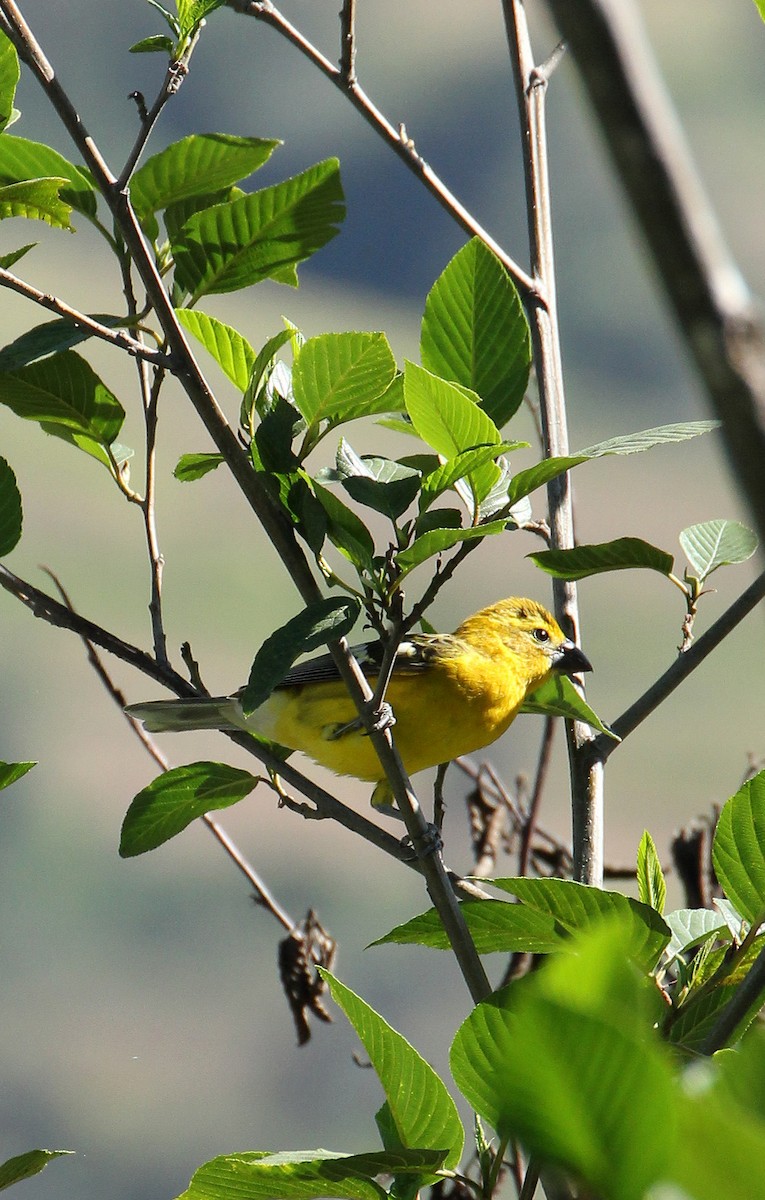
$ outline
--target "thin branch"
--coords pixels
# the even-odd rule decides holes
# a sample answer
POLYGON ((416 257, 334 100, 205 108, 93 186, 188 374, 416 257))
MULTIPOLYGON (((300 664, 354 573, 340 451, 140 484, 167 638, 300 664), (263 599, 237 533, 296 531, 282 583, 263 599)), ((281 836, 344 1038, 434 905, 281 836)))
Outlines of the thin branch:
POLYGON ((343 5, 340 15, 341 45, 340 66, 340 73, 346 88, 352 89, 357 85, 356 66, 356 0, 343 0, 343 5))
MULTIPOLYGON (((534 64, 523 0, 503 0, 502 4, 515 83, 523 149, 532 273, 546 302, 535 302, 529 309, 537 373, 545 452, 549 456, 565 456, 569 449, 557 310, 545 113, 546 89, 549 75, 560 56, 558 50, 541 69, 534 64)), ((576 721, 567 731, 572 788, 572 836, 575 879, 600 887, 603 877, 603 793, 601 765, 592 760, 586 766, 580 751, 593 735, 585 724, 576 721)), ((560 475, 547 486, 552 547, 566 549, 574 547, 573 506, 569 475, 560 475)), ((580 633, 576 584, 554 579, 553 585, 556 613, 566 633, 579 643, 580 633)))
POLYGON ((283 16, 270 0, 228 0, 228 6, 241 14, 260 20, 274 28, 303 54, 334 84, 338 87, 367 122, 387 143, 441 205, 469 235, 479 237, 501 261, 524 297, 528 299, 537 295, 537 285, 530 275, 520 267, 475 219, 419 154, 412 139, 408 137, 404 125, 394 127, 356 82, 349 87, 341 70, 336 67, 294 26, 283 16))
POLYGON ((93 335, 115 346, 133 357, 162 367, 171 368, 173 364, 172 358, 160 351, 148 348, 141 342, 130 336, 125 330, 109 328, 91 317, 76 310, 55 296, 43 292, 4 269, 0 268, 0 286, 6 287, 24 296, 43 308, 53 312, 93 335))

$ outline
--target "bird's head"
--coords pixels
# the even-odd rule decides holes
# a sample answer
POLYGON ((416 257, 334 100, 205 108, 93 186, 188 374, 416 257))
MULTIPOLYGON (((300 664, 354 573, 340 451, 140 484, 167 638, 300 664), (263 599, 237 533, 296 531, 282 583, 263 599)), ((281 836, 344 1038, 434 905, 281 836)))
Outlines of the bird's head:
POLYGON ((562 674, 571 675, 592 670, 591 664, 580 648, 566 637, 552 614, 537 602, 530 599, 513 597, 497 603, 469 617, 457 631, 458 636, 467 634, 473 641, 475 631, 483 627, 488 642, 496 638, 528 665, 530 677, 541 678, 552 670, 562 674))

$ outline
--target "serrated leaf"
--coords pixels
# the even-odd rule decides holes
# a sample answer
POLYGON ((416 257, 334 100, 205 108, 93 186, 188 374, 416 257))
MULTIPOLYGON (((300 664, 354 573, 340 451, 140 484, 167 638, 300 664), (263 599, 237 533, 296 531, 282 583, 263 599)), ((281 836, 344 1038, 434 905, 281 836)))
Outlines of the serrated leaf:
POLYGON ((181 456, 173 472, 174 477, 182 482, 196 481, 215 469, 225 461, 223 455, 216 453, 210 452, 206 453, 186 454, 181 456))
MULTIPOLYGON (((71 321, 62 318, 58 318, 32 328, 4 347, 0 352, 0 371, 13 371, 54 353, 69 349, 93 336, 88 329, 76 325, 71 321)), ((126 324, 125 318, 103 313, 88 314, 93 319, 110 328, 117 328, 126 324)))
POLYGON ((4 557, 12 551, 20 540, 22 529, 22 502, 15 475, 11 467, 4 458, 0 458, 0 557, 4 557))
POLYGON ((356 418, 390 410, 388 400, 382 400, 396 374, 395 360, 385 334, 380 332, 349 332, 337 334, 324 334, 307 340, 301 348, 293 368, 293 385, 295 402, 309 425, 315 425, 327 420, 331 427, 356 418))
POLYGON ((0 403, 5 404, 20 417, 63 427, 103 445, 111 444, 119 433, 125 414, 121 404, 95 373, 87 362, 73 351, 69 350, 26 366, 17 371, 0 373, 0 403))
POLYGON ((442 1080, 406 1040, 366 1003, 327 971, 321 970, 322 977, 328 982, 333 1000, 340 1006, 359 1037, 384 1090, 392 1119, 402 1145, 411 1149, 447 1150, 444 1167, 454 1169, 460 1160, 464 1139, 464 1133, 458 1111, 442 1080))
POLYGON ((663 914, 666 897, 666 884, 663 872, 654 841, 647 830, 643 834, 638 848, 637 861, 637 874, 638 894, 641 902, 654 908, 659 914, 663 914))
POLYGON ((256 358, 255 351, 246 338, 231 326, 199 310, 176 309, 176 315, 181 325, 196 337, 216 361, 224 373, 242 394, 247 387, 256 358))
POLYGON ((457 253, 436 282, 427 297, 421 331, 421 365, 434 374, 468 388, 479 396, 481 406, 498 428, 502 427, 518 409, 525 394, 531 362, 530 335, 528 323, 515 286, 497 257, 476 237, 457 253))
MULTIPOLYGON (((467 450, 493 445, 500 446, 502 442, 500 432, 478 403, 478 396, 461 387, 442 380, 415 364, 406 362, 404 374, 404 395, 407 411, 416 431, 423 440, 448 461, 467 450)), ((468 478, 476 503, 480 503, 497 481, 499 470, 493 462, 488 462, 470 472, 468 478)))
POLYGON ((244 715, 248 716, 267 699, 273 689, 284 677, 296 659, 302 654, 343 637, 351 630, 360 612, 360 604, 353 598, 327 598, 309 606, 268 637, 256 655, 241 700, 244 715))
POLYGON ((533 691, 524 701, 521 707, 520 712, 545 715, 560 716, 566 719, 581 721, 593 728, 617 741, 621 740, 597 715, 584 699, 573 683, 567 676, 555 675, 533 691))
POLYGON ((39 1174, 52 1160, 59 1157, 71 1155, 75 1151, 59 1150, 36 1149, 11 1158, 0 1164, 0 1190, 4 1190, 12 1185, 39 1174))
POLYGON ((624 939, 625 949, 632 961, 645 971, 652 969, 670 939, 670 930, 659 914, 649 906, 619 893, 594 888, 568 880, 548 879, 504 878, 492 880, 493 886, 511 894, 536 911, 553 917, 561 929, 571 935, 583 932, 605 921, 618 920, 624 939))
POLYGON ((670 1115, 674 1085, 670 1061, 652 1031, 645 986, 622 956, 620 931, 606 928, 574 942, 571 953, 555 956, 537 972, 477 1006, 458 1031, 449 1057, 453 1076, 472 1107, 504 1137, 517 1137, 536 1158, 574 1172, 593 1193, 614 1200, 642 1200, 648 1187, 661 1176, 675 1141, 670 1115))
MULTIPOLYGON (((489 462, 496 462, 506 453, 527 446, 526 442, 502 442, 498 444, 472 448, 456 454, 452 459, 440 464, 424 478, 419 510, 424 511, 445 491, 454 486, 457 482, 489 462)), ((487 494, 481 501, 481 515, 489 507, 487 494)), ((494 512, 504 505, 506 498, 506 489, 501 505, 497 505, 494 512)), ((501 460, 497 465, 502 469, 501 460)))
MULTIPOLYGON (((361 468, 341 474, 341 481, 344 488, 354 500, 396 521, 410 505, 419 491, 421 479, 419 471, 390 459, 369 456, 358 460, 361 468)), ((340 461, 340 451, 338 451, 338 465, 340 461)), ((344 439, 342 445, 347 446, 344 439)))
POLYGON ((215 762, 197 762, 166 771, 135 796, 127 812, 122 827, 119 854, 124 858, 140 855, 156 848, 181 832, 193 821, 207 812, 232 806, 249 794, 257 784, 257 778, 248 772, 215 762))
POLYGON ((190 197, 212 193, 228 188, 249 176, 267 162, 273 151, 281 143, 276 140, 242 137, 226 134, 211 133, 190 135, 172 144, 147 160, 134 174, 130 188, 131 199, 138 216, 143 217, 190 197))
POLYGON ((574 581, 610 571, 638 568, 655 570, 666 576, 671 573, 674 563, 673 556, 639 538, 626 537, 599 544, 581 545, 571 549, 542 551, 527 555, 540 568, 553 577, 574 581))
POLYGON ((29 772, 37 763, 33 761, 13 763, 0 762, 0 790, 5 789, 29 772))
POLYGON ((720 815, 714 837, 712 857, 715 871, 726 895, 749 922, 762 921, 765 910, 765 771, 761 771, 758 775, 744 783, 737 793, 727 801, 720 815))
POLYGON ((15 217, 40 220, 51 226, 71 231, 72 227, 69 220, 72 208, 61 199, 60 193, 65 181, 59 178, 41 178, 0 186, 0 219, 15 217))
POLYGON ((0 133, 11 123, 14 110, 14 101, 16 89, 20 76, 20 67, 17 53, 12 43, 4 34, 0 32, 0 133))
POLYGON ((329 159, 280 184, 202 211, 188 220, 173 243, 177 283, 197 301, 204 294, 218 294, 238 290, 267 278, 297 287, 296 266, 333 238, 345 213, 337 160, 329 159))
POLYGON ((721 566, 737 564, 749 559, 757 549, 758 539, 754 532, 738 521, 719 519, 693 525, 681 531, 678 539, 696 577, 702 582, 721 566))
POLYGON ((462 542, 493 535, 503 532, 506 524, 504 521, 496 521, 480 526, 463 529, 447 528, 436 528, 419 536, 408 548, 395 555, 395 561, 402 578, 415 568, 435 555, 452 548, 462 542))
POLYGON ((0 140, 0 184, 8 185, 46 179, 64 179, 65 183, 61 190, 60 198, 63 203, 91 218, 97 213, 97 194, 85 172, 47 145, 11 135, 5 134, 0 140))

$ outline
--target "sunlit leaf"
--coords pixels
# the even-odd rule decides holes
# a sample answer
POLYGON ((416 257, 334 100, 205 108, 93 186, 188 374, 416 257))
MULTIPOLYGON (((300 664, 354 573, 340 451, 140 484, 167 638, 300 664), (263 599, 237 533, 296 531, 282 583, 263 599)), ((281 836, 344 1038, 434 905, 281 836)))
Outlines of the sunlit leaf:
POLYGON ((205 812, 225 808, 237 803, 252 791, 259 780, 248 772, 215 762, 197 762, 166 771, 135 796, 123 821, 119 851, 121 857, 132 857, 154 849, 178 834, 205 812))
POLYGON ((172 144, 148 159, 135 173, 131 181, 131 199, 136 212, 141 216, 159 211, 188 197, 212 193, 231 186, 249 176, 266 162, 279 142, 274 140, 243 137, 226 134, 191 134, 172 144))
POLYGON ((199 310, 177 309, 176 315, 181 325, 196 337, 212 356, 225 374, 242 393, 246 390, 256 358, 255 351, 245 337, 231 326, 199 310))
POLYGON ((713 842, 713 861, 716 873, 726 895, 749 922, 762 921, 765 916, 765 770, 744 783, 737 793, 727 801, 719 817, 713 842))

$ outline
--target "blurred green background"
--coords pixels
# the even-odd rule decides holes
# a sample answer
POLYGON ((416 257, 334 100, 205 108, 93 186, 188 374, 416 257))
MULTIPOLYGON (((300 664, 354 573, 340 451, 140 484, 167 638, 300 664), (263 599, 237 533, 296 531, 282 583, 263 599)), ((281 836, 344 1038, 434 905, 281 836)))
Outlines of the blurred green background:
MULTIPOLYGON (((78 1155, 23 1185, 25 1197, 132 1200, 176 1196, 200 1162, 224 1151, 322 1146, 358 1152, 377 1143, 371 1116, 381 1100, 373 1075, 353 1063, 354 1038, 340 1017, 299 1051, 275 973, 277 926, 249 902, 246 886, 201 825, 144 859, 118 859, 119 824, 131 797, 155 774, 152 764, 88 666, 76 637, 53 630, 3 594, 0 598, 0 760, 40 759, 35 771, 0 797, 0 989, 0 1160, 38 1145, 76 1149, 78 1155)), ((179 96, 165 109, 152 149, 195 131, 224 131, 285 140, 253 185, 271 184, 331 154, 340 157, 349 210, 342 234, 302 269, 298 292, 272 284, 203 305, 260 344, 289 316, 308 334, 353 328, 386 329, 398 358, 416 357, 423 298, 464 237, 330 85, 270 29, 225 11, 213 14, 179 96)), ((564 360, 574 449, 622 432, 707 414, 583 105, 571 62, 562 62, 548 96, 564 360)), ((394 123, 404 121, 420 152, 514 256, 525 261, 525 217, 512 88, 498 3, 360 3, 358 65, 362 85, 394 123)), ((469 1009, 467 992, 449 956, 407 948, 361 949, 393 925, 427 906, 417 879, 336 828, 277 811, 271 793, 262 789, 222 820, 295 918, 312 905, 340 942, 338 972, 442 1070, 453 1030, 469 1009)), ((163 404, 159 514, 170 647, 189 639, 212 689, 242 683, 256 647, 300 604, 232 484, 219 472, 190 487, 170 477, 179 453, 210 447, 180 392, 169 388, 163 404)), ((631 863, 642 829, 650 828, 666 862, 670 833, 736 791, 750 754, 763 757, 762 616, 757 612, 612 759, 607 780, 607 860, 631 863)), ((642 8, 725 232, 755 291, 765 291, 762 228, 765 31, 750 0, 646 0, 642 8)), ((81 613, 148 647, 147 576, 140 521, 99 467, 6 411, 0 411, 0 452, 14 467, 25 502, 25 534, 7 565, 45 588, 40 563, 58 572, 81 613)), ((153 96, 164 72, 160 56, 130 56, 129 44, 161 29, 158 15, 143 2, 25 0, 22 9, 112 167, 119 167, 137 132, 132 90, 153 96)), ((574 476, 580 541, 638 535, 679 554, 676 534, 687 524, 720 516, 747 519, 714 434, 680 447, 581 467, 574 476)), ((660 576, 634 573, 595 578, 580 585, 584 647, 595 665, 588 698, 606 720, 616 717, 673 660, 683 614, 681 596, 660 576)), ((18 273, 88 312, 120 305, 115 268, 82 221, 76 237, 10 221, 0 226, 0 253, 39 239, 18 273)), ((523 558, 538 546, 527 534, 486 543, 439 599, 431 618, 443 629, 486 602, 514 592, 549 598, 549 582, 523 558)), ((23 118, 11 131, 73 153, 37 88, 25 77, 18 93, 23 118)), ((141 446, 132 364, 105 347, 87 353, 130 411, 123 440, 141 446)), ((490 753, 506 779, 533 771, 540 726, 526 717, 490 753)), ((337 4, 294 0, 283 10, 335 59, 337 4)), ((448 788, 447 847, 451 867, 469 869, 462 779, 454 772, 448 788)), ((217 734, 166 738, 163 747, 174 763, 210 757, 243 762, 217 734)), ((704 599, 697 629, 704 629, 755 575, 752 563, 714 576, 718 592, 704 599)), ((541 822, 564 839, 569 835, 561 743, 541 822)), ((46 317, 7 291, 1 296, 5 342, 46 317)), ((396 446, 377 426, 348 432, 360 453, 396 446)), ((118 663, 113 674, 132 701, 158 692, 118 663)), ((535 10, 537 57, 545 58, 557 39, 535 10)), ((364 809, 368 789, 342 780, 337 795, 364 809)), ((231 420, 237 402, 206 360, 231 420)))

